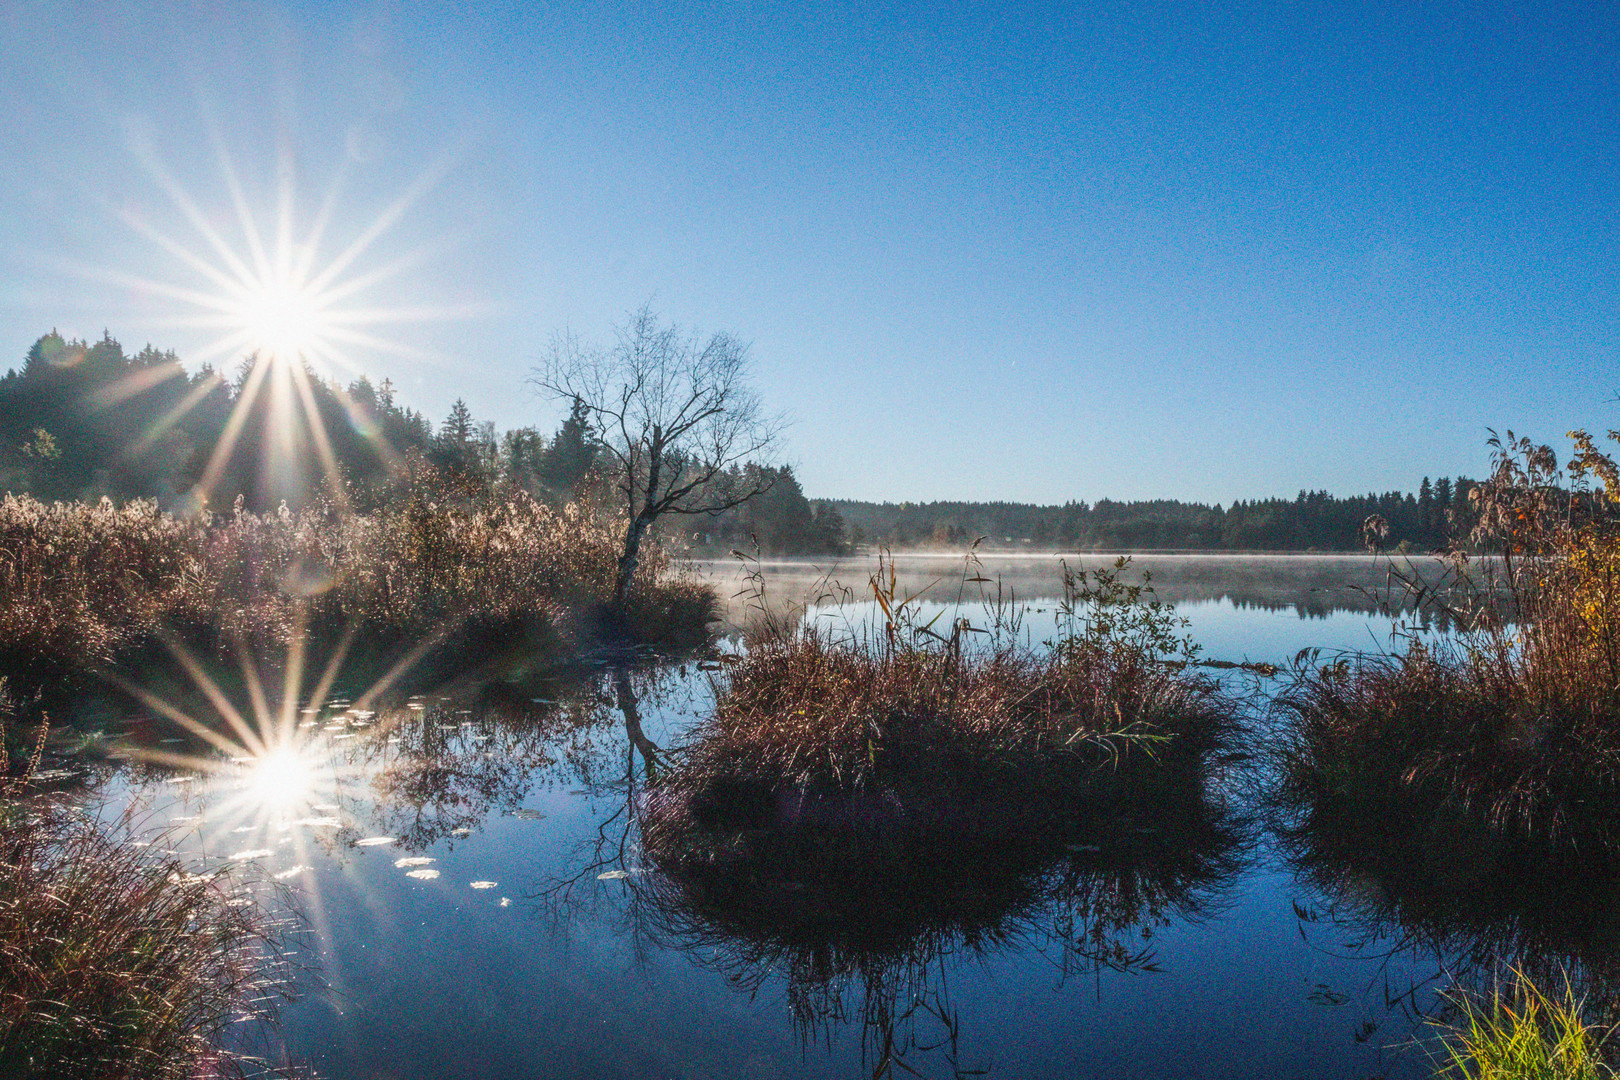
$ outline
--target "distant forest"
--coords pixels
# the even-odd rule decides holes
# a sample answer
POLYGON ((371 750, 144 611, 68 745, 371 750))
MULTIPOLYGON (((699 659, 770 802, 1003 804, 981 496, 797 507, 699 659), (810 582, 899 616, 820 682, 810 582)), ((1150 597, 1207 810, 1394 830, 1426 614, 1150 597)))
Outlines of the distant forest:
MULTIPOLYGON (((518 488, 551 503, 598 500, 609 480, 596 470, 598 438, 578 407, 549 435, 531 426, 502 432, 457 401, 440 425, 398 402, 393 384, 359 378, 343 387, 306 369, 300 378, 268 378, 248 360, 229 374, 207 367, 187 372, 174 353, 148 346, 131 355, 106 332, 98 342, 69 340, 53 331, 33 344, 20 367, 0 377, 0 491, 28 492, 42 499, 152 498, 171 509, 195 510, 191 495, 208 476, 211 509, 228 509, 239 496, 250 509, 269 510, 284 500, 295 507, 321 488, 325 456, 336 463, 350 501, 361 506, 386 497, 401 470, 432 466, 493 491, 518 488), (234 431, 238 444, 254 453, 215 454, 234 431), (317 415, 324 440, 302 418, 317 415)), ((858 546, 959 549, 982 535, 990 547, 1044 550, 1142 549, 1347 551, 1361 548, 1361 524, 1374 513, 1388 521, 1387 545, 1416 551, 1444 546, 1453 529, 1470 526, 1469 479, 1423 479, 1416 494, 1394 492, 1345 497, 1302 491, 1295 497, 1211 505, 1165 500, 1043 506, 1013 503, 879 503, 808 499, 790 467, 748 465, 718 479, 721 486, 768 480, 766 493, 716 517, 671 518, 698 553, 740 548, 770 555, 846 553, 858 546)))
POLYGON ((1296 497, 1238 501, 1226 506, 1165 500, 1121 502, 1106 499, 1049 506, 1001 502, 879 503, 833 500, 830 505, 847 524, 853 542, 885 545, 894 549, 922 547, 950 548, 984 535, 988 547, 1045 550, 1342 551, 1363 550, 1362 527, 1369 517, 1379 514, 1389 526, 1382 545, 1410 552, 1446 547, 1452 535, 1465 535, 1473 526, 1473 510, 1467 495, 1474 482, 1466 478, 1423 478, 1416 494, 1393 492, 1337 497, 1323 491, 1300 491, 1296 497))

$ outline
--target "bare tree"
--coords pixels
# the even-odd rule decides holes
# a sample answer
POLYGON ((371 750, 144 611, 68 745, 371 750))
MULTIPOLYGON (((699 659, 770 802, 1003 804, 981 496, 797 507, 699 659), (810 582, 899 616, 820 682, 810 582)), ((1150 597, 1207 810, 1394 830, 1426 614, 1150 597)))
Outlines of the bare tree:
POLYGON ((749 381, 748 345, 723 332, 704 340, 661 322, 646 304, 616 330, 617 342, 605 349, 587 345, 571 334, 557 335, 529 381, 550 396, 582 402, 603 442, 603 457, 629 516, 613 594, 614 606, 622 606, 639 561, 642 542, 649 528, 664 514, 719 514, 763 492, 769 478, 735 485, 724 483, 733 467, 773 452, 783 423, 779 416, 766 414, 749 381))

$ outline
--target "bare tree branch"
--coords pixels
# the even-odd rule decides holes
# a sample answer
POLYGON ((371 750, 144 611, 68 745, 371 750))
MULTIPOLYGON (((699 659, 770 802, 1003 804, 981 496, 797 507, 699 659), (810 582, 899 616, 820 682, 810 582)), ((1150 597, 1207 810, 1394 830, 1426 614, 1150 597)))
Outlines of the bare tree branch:
POLYGON ((621 607, 634 576, 644 535, 659 517, 669 514, 718 514, 768 490, 771 480, 763 475, 740 488, 717 483, 731 470, 774 453, 784 423, 782 417, 766 413, 759 397, 750 387, 748 345, 727 333, 716 333, 705 341, 663 324, 647 304, 616 329, 616 343, 605 349, 588 345, 572 334, 558 334, 529 380, 541 393, 582 402, 611 459, 628 520, 613 601, 621 607))

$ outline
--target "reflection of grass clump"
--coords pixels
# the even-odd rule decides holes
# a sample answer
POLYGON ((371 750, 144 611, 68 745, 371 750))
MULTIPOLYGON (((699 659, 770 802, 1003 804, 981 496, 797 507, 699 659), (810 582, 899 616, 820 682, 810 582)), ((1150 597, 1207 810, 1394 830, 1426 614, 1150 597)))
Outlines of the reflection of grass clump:
POLYGON ((861 1022, 869 1050, 879 1054, 911 1004, 944 992, 940 961, 957 954, 988 956, 1004 948, 1055 947, 1053 959, 1065 972, 1153 969, 1153 932, 1176 918, 1199 918, 1240 868, 1246 829, 1210 796, 1206 770, 1193 768, 1166 773, 1115 775, 1077 798, 1052 799, 1038 786, 1019 793, 1008 785, 975 794, 958 789, 901 808, 878 793, 787 799, 769 815, 750 816, 745 805, 714 806, 660 782, 646 798, 641 824, 644 855, 652 872, 635 884, 643 916, 659 941, 694 954, 751 993, 773 976, 785 978, 787 1000, 801 1034, 850 1020, 861 1022))
POLYGON ((908 601, 896 598, 891 568, 872 582, 884 623, 865 638, 836 639, 814 627, 768 632, 725 669, 714 709, 651 785, 642 804, 642 848, 654 873, 638 887, 661 937, 685 948, 697 945, 739 985, 758 987, 772 972, 786 975, 788 999, 802 1030, 848 1018, 846 991, 857 988, 862 1022, 883 1074, 894 1047, 893 1026, 926 998, 934 962, 957 951, 986 953, 1011 942, 1058 942, 1064 968, 1136 970, 1152 964, 1151 933, 1176 915, 1196 915, 1239 864, 1242 828, 1216 807, 1210 791, 1211 756, 1233 733, 1232 706, 1215 685, 1172 658, 1192 650, 1174 635, 1184 624, 1114 572, 1070 578, 1068 634, 1049 650, 1031 650, 1006 631, 975 643, 963 622, 944 635, 916 622, 908 601))
POLYGON ((1411 799, 1375 804, 1328 795, 1280 804, 1276 830, 1281 846, 1297 876, 1328 902, 1332 923, 1348 929, 1361 948, 1444 957, 1452 975, 1486 973, 1509 961, 1530 978, 1574 981, 1611 1015, 1620 1016, 1620 862, 1604 847, 1564 847, 1550 853, 1544 846, 1490 827, 1476 816, 1445 805, 1426 809, 1411 799))
POLYGON ((1482 516, 1472 541, 1495 555, 1479 567, 1458 556, 1447 592, 1420 589, 1424 601, 1445 604, 1464 628, 1455 644, 1441 648, 1413 644, 1402 654, 1349 660, 1306 671, 1278 703, 1285 723, 1284 783, 1300 791, 1380 802, 1392 796, 1452 805, 1502 826, 1545 838, 1591 831, 1620 840, 1620 630, 1620 481, 1614 463, 1577 432, 1578 455, 1570 467, 1573 483, 1562 488, 1551 451, 1519 439, 1498 447, 1496 471, 1471 494, 1482 516))
MULTIPOLYGON (((286 644, 306 616, 313 628, 358 623, 373 632, 409 640, 446 629, 472 633, 554 627, 574 613, 603 606, 612 594, 623 524, 569 508, 557 511, 518 491, 496 495, 421 464, 378 508, 364 514, 326 502, 259 516, 243 510, 191 519, 174 518, 150 502, 45 504, 26 496, 5 496, 0 505, 0 659, 11 672, 80 671, 86 661, 107 662, 169 630, 201 644, 237 639, 262 646, 286 644)), ((648 639, 701 632, 714 607, 713 595, 698 583, 672 573, 668 554, 656 549, 645 554, 625 611, 628 629, 648 639)))
POLYGON ((0 804, 0 1075, 26 1077, 101 1077, 186 1078, 232 1072, 239 1063, 217 1045, 228 1024, 241 1015, 258 1011, 267 989, 266 963, 278 953, 267 914, 245 897, 228 892, 228 879, 187 875, 175 861, 154 858, 95 823, 60 812, 41 812, 0 804))
POLYGON ((1459 991, 1452 996, 1459 1016, 1444 1028, 1444 1055, 1440 1060, 1437 1077, 1464 1080, 1603 1080, 1616 1074, 1604 1061, 1599 1030, 1584 1020, 1583 1005, 1568 988, 1563 996, 1550 996, 1525 977, 1517 977, 1491 994, 1479 995, 1459 991))

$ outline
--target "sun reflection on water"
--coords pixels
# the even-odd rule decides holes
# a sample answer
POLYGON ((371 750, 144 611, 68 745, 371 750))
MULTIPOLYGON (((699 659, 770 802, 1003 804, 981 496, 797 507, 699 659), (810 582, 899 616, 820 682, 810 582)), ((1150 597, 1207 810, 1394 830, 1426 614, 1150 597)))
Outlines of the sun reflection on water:
POLYGON ((244 770, 244 795, 254 805, 265 810, 284 810, 307 801, 313 795, 316 779, 315 763, 299 747, 281 746, 270 750, 247 763, 244 770))

